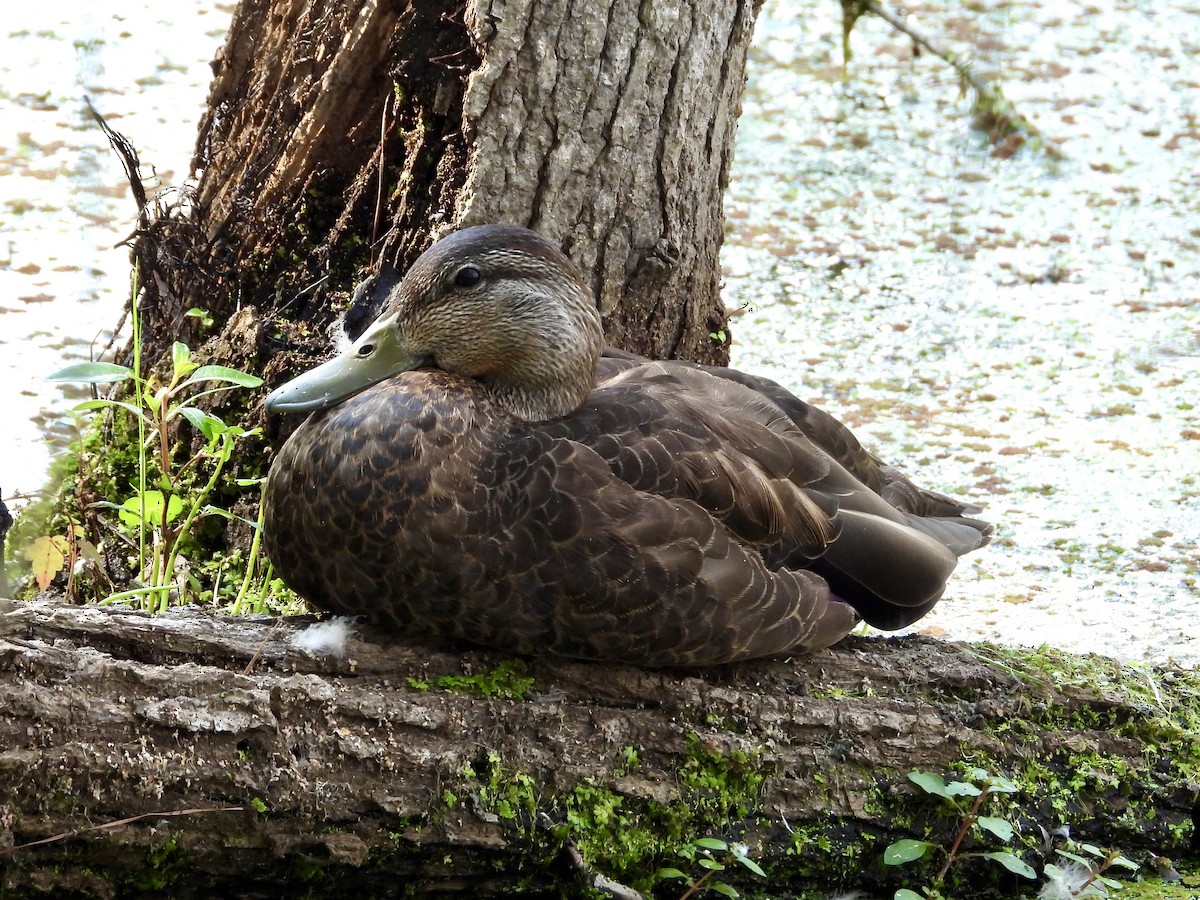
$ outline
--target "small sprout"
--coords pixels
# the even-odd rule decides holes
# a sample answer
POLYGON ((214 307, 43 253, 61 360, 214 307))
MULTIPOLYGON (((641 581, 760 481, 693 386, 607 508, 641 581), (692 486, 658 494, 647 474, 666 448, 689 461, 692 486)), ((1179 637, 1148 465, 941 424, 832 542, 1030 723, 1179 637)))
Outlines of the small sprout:
POLYGON ((197 307, 193 307, 185 313, 185 316, 198 319, 202 327, 206 329, 211 328, 214 323, 213 316, 206 310, 197 307))

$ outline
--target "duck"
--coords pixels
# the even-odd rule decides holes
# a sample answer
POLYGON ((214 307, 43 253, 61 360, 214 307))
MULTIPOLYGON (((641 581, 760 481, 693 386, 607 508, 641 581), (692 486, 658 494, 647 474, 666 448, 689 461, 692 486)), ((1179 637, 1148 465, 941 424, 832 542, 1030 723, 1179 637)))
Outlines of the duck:
POLYGON ((600 314, 581 272, 556 243, 525 227, 495 223, 456 230, 432 244, 403 276, 385 266, 360 286, 346 321, 350 336, 339 354, 273 390, 265 400, 266 412, 308 414, 274 456, 264 490, 264 547, 282 581, 317 607, 417 641, 456 641, 521 654, 659 667, 710 666, 770 656, 816 653, 842 639, 863 621, 884 631, 906 628, 940 600, 959 557, 988 543, 993 526, 974 517, 980 508, 919 486, 866 450, 844 424, 769 379, 725 367, 644 358, 605 345, 600 314))

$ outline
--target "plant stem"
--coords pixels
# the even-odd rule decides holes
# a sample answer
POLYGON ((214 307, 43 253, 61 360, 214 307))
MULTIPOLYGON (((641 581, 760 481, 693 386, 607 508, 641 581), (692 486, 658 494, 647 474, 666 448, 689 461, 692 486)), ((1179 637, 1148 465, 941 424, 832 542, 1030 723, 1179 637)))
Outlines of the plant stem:
POLYGON ((1098 880, 1105 870, 1109 868, 1116 856, 1116 851, 1110 851, 1108 856, 1103 860, 1095 871, 1080 885, 1072 891, 1071 897, 1082 897, 1087 889, 1098 880))
MULTIPOLYGON (((141 356, 142 342, 140 316, 138 267, 134 265, 132 275, 132 291, 130 304, 132 313, 133 349, 133 380, 136 393, 135 401, 139 407, 145 408, 144 392, 145 388, 141 372, 141 356)), ((146 537, 145 504, 147 467, 145 421, 143 416, 138 416, 139 454, 138 460, 139 476, 138 496, 139 500, 139 546, 138 569, 139 578, 144 573, 146 562, 146 537)))
MULTIPOLYGON (((175 532, 176 536, 186 534, 197 516, 203 509, 208 497, 216 486, 225 464, 231 456, 234 440, 227 433, 221 436, 222 446, 216 458, 214 469, 208 481, 192 504, 183 522, 175 532)), ((163 588, 158 600, 160 613, 166 610, 170 582, 179 550, 179 540, 174 538, 171 542, 169 554, 164 565, 163 580, 163 588)))
MULTIPOLYGON (((244 577, 232 609, 232 615, 241 615, 243 610, 243 603, 250 586, 258 557, 264 521, 265 504, 264 503, 266 483, 265 479, 260 487, 260 498, 258 515, 244 577)), ((216 597, 214 590, 214 602, 216 597)))
POLYGON ((935 884, 940 886, 956 856, 964 839, 970 828, 978 818, 979 812, 990 791, 990 786, 985 784, 980 793, 975 799, 972 805, 963 818, 961 826, 949 850, 945 861, 935 879, 935 884))
POLYGON ((709 869, 701 877, 690 886, 688 890, 679 897, 679 900, 686 900, 694 895, 712 876, 716 870, 709 869))

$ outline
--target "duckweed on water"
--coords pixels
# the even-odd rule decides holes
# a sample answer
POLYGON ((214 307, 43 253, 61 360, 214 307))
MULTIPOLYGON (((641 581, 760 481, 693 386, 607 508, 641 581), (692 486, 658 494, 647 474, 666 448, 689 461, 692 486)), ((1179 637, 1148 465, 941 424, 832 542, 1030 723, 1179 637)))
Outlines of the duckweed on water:
POLYGON ((1159 662, 1200 660, 1200 605, 1196 598, 1200 528, 1194 474, 1200 463, 1200 422, 1189 387, 1200 375, 1200 245, 1194 224, 1200 214, 1200 142, 1192 138, 1191 86, 1200 80, 1200 59, 1183 36, 1196 33, 1190 12, 1108 3, 920 8, 912 13, 923 31, 954 47, 971 47, 976 70, 998 72, 1012 101, 1064 146, 1062 161, 1027 152, 1002 160, 970 125, 954 75, 940 61, 912 57, 911 44, 866 16, 852 35, 856 49, 847 84, 842 83, 837 5, 795 13, 783 2, 768 2, 760 19, 726 211, 730 222, 724 254, 728 306, 747 310, 733 322, 734 365, 768 374, 851 424, 871 449, 932 485, 979 501, 998 530, 993 546, 963 563, 942 603, 919 625, 929 634, 1036 645, 1048 639, 1068 648, 1159 662))

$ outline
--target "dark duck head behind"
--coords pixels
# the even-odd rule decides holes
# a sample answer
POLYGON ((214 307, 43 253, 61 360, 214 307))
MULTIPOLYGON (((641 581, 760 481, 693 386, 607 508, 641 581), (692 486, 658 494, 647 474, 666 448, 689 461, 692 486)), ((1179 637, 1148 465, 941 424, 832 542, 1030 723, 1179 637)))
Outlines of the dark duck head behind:
POLYGON ((365 618, 404 635, 454 638, 512 651, 661 666, 710 664, 829 647, 863 619, 886 630, 902 627, 922 617, 939 599, 959 556, 988 542, 991 526, 967 516, 977 509, 921 488, 865 451, 842 424, 768 380, 727 369, 644 359, 604 348, 599 314, 575 265, 551 242, 524 228, 494 225, 463 229, 433 244, 401 280, 386 270, 367 285, 364 304, 381 312, 345 352, 271 393, 267 411, 313 412, 278 452, 267 485, 264 532, 267 550, 283 580, 320 608, 365 618))

